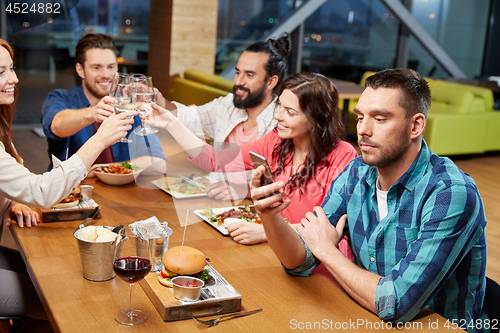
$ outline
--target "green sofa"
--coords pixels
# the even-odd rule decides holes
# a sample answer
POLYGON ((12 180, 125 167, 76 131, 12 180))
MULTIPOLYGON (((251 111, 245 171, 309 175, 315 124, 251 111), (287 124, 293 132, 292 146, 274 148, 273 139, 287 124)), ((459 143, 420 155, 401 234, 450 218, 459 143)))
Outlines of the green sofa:
MULTIPOLYGON (((431 91, 432 103, 427 122, 424 138, 432 151, 439 155, 453 155, 478 154, 490 151, 500 151, 500 112, 493 110, 494 100, 493 94, 490 89, 441 80, 427 79, 431 91)), ((356 117, 353 111, 357 101, 353 99, 350 103, 349 121, 348 130, 355 132, 356 117)), ((360 84, 364 85, 364 80, 375 72, 366 72, 362 78, 360 84)))
POLYGON ((210 74, 196 69, 189 69, 184 72, 184 78, 178 77, 174 78, 172 87, 169 92, 169 100, 178 102, 187 105, 202 105, 211 101, 216 98, 227 95, 228 93, 232 92, 233 82, 214 74, 210 74))
POLYGON ((500 149, 500 136, 494 134, 500 130, 500 112, 496 112, 493 108, 494 98, 491 90, 484 88, 438 80, 429 80, 429 86, 431 90, 432 102, 430 111, 427 120, 427 125, 424 137, 432 151, 439 155, 477 154, 500 149))

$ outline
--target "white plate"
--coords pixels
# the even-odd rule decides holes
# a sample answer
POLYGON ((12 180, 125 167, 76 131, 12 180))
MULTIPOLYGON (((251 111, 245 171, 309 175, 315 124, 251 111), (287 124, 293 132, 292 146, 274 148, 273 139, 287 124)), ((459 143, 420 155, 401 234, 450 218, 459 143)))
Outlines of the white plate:
MULTIPOLYGON (((225 225, 218 225, 217 222, 212 222, 207 219, 203 214, 200 213, 204 211, 204 209, 199 209, 201 210, 195 210, 194 213, 204 221, 213 227, 221 233, 226 236, 230 236, 227 230, 224 226, 225 225)), ((223 208, 214 208, 212 209, 214 213, 219 214, 225 211, 235 208, 236 207, 227 207, 223 208)))
POLYGON ((185 195, 185 194, 179 192, 167 190, 169 189, 159 184, 157 180, 153 180, 152 183, 160 189, 172 196, 173 198, 178 199, 186 199, 193 198, 206 197, 208 196, 206 193, 196 194, 185 195))
MULTIPOLYGON (((221 233, 226 236, 230 235, 229 234, 227 230, 224 226, 225 225, 218 225, 217 222, 212 222, 207 219, 203 214, 200 213, 204 211, 204 209, 200 209, 202 210, 195 210, 194 213, 204 221, 216 229, 221 233)), ((216 208, 212 208, 213 213, 217 215, 229 210, 234 209, 240 207, 245 207, 242 205, 238 205, 240 206, 230 207, 216 208)))

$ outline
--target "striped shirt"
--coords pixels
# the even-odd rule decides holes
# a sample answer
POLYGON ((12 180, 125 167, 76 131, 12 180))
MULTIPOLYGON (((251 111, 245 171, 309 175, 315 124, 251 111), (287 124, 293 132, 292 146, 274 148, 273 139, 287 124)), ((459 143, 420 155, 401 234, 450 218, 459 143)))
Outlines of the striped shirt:
MULTIPOLYGON (((233 103, 233 93, 218 98, 201 106, 192 105, 188 106, 175 102, 174 103, 177 107, 177 118, 197 136, 202 139, 208 141, 213 141, 216 143, 223 143, 234 128, 239 124, 248 120, 248 115, 245 109, 236 108, 233 103)), ((257 120, 259 133, 258 138, 262 137, 269 132, 275 127, 277 122, 274 118, 275 104, 277 97, 275 97, 273 101, 258 115, 257 120)))
MULTIPOLYGON (((412 320, 424 307, 428 307, 449 320, 469 324, 472 320, 483 323, 487 319, 483 307, 486 280, 486 239, 485 232, 486 220, 482 200, 471 177, 460 170, 451 160, 432 154, 424 141, 420 153, 411 166, 389 190, 387 196, 387 216, 379 221, 378 216, 376 191, 377 169, 364 164, 360 157, 356 158, 333 183, 322 205, 333 226, 344 213, 348 215, 347 229, 350 235, 351 245, 358 265, 382 277, 377 284, 375 304, 378 316, 387 322, 403 322, 412 320)), ((307 255, 303 264, 288 273, 307 276, 318 262, 307 248, 307 255)), ((467 326, 469 332, 489 331, 478 327, 467 326)))

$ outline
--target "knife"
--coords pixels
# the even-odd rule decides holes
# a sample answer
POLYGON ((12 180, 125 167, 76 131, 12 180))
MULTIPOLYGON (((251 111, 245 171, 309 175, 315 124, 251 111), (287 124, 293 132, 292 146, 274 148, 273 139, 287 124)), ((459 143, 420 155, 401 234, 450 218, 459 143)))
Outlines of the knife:
POLYGON ((180 178, 185 182, 192 185, 202 188, 206 188, 206 186, 195 181, 187 177, 180 175, 180 178))

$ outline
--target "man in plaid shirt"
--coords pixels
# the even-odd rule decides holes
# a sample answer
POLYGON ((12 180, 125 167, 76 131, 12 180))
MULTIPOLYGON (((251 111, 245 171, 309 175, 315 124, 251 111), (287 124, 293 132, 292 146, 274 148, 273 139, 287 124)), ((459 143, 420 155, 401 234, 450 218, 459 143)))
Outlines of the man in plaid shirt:
POLYGON ((428 307, 449 320, 470 332, 488 332, 492 324, 488 319, 483 306, 486 282, 486 220, 482 200, 471 177, 461 171, 451 160, 433 154, 427 147, 423 135, 431 102, 430 90, 424 78, 416 72, 408 69, 393 69, 379 72, 366 80, 366 88, 356 105, 358 142, 362 156, 354 160, 333 183, 322 207, 315 207, 313 212, 307 213, 297 231, 293 232, 277 213, 286 207, 289 202, 274 206, 282 194, 267 198, 265 194, 282 189, 285 185, 279 182, 260 188, 261 167, 254 172, 251 183, 252 198, 263 222, 268 241, 289 274, 307 276, 321 262, 356 301, 388 322, 405 322, 413 319, 424 307, 428 307), (348 234, 355 259, 354 263, 343 256, 336 247, 344 233, 348 234))

